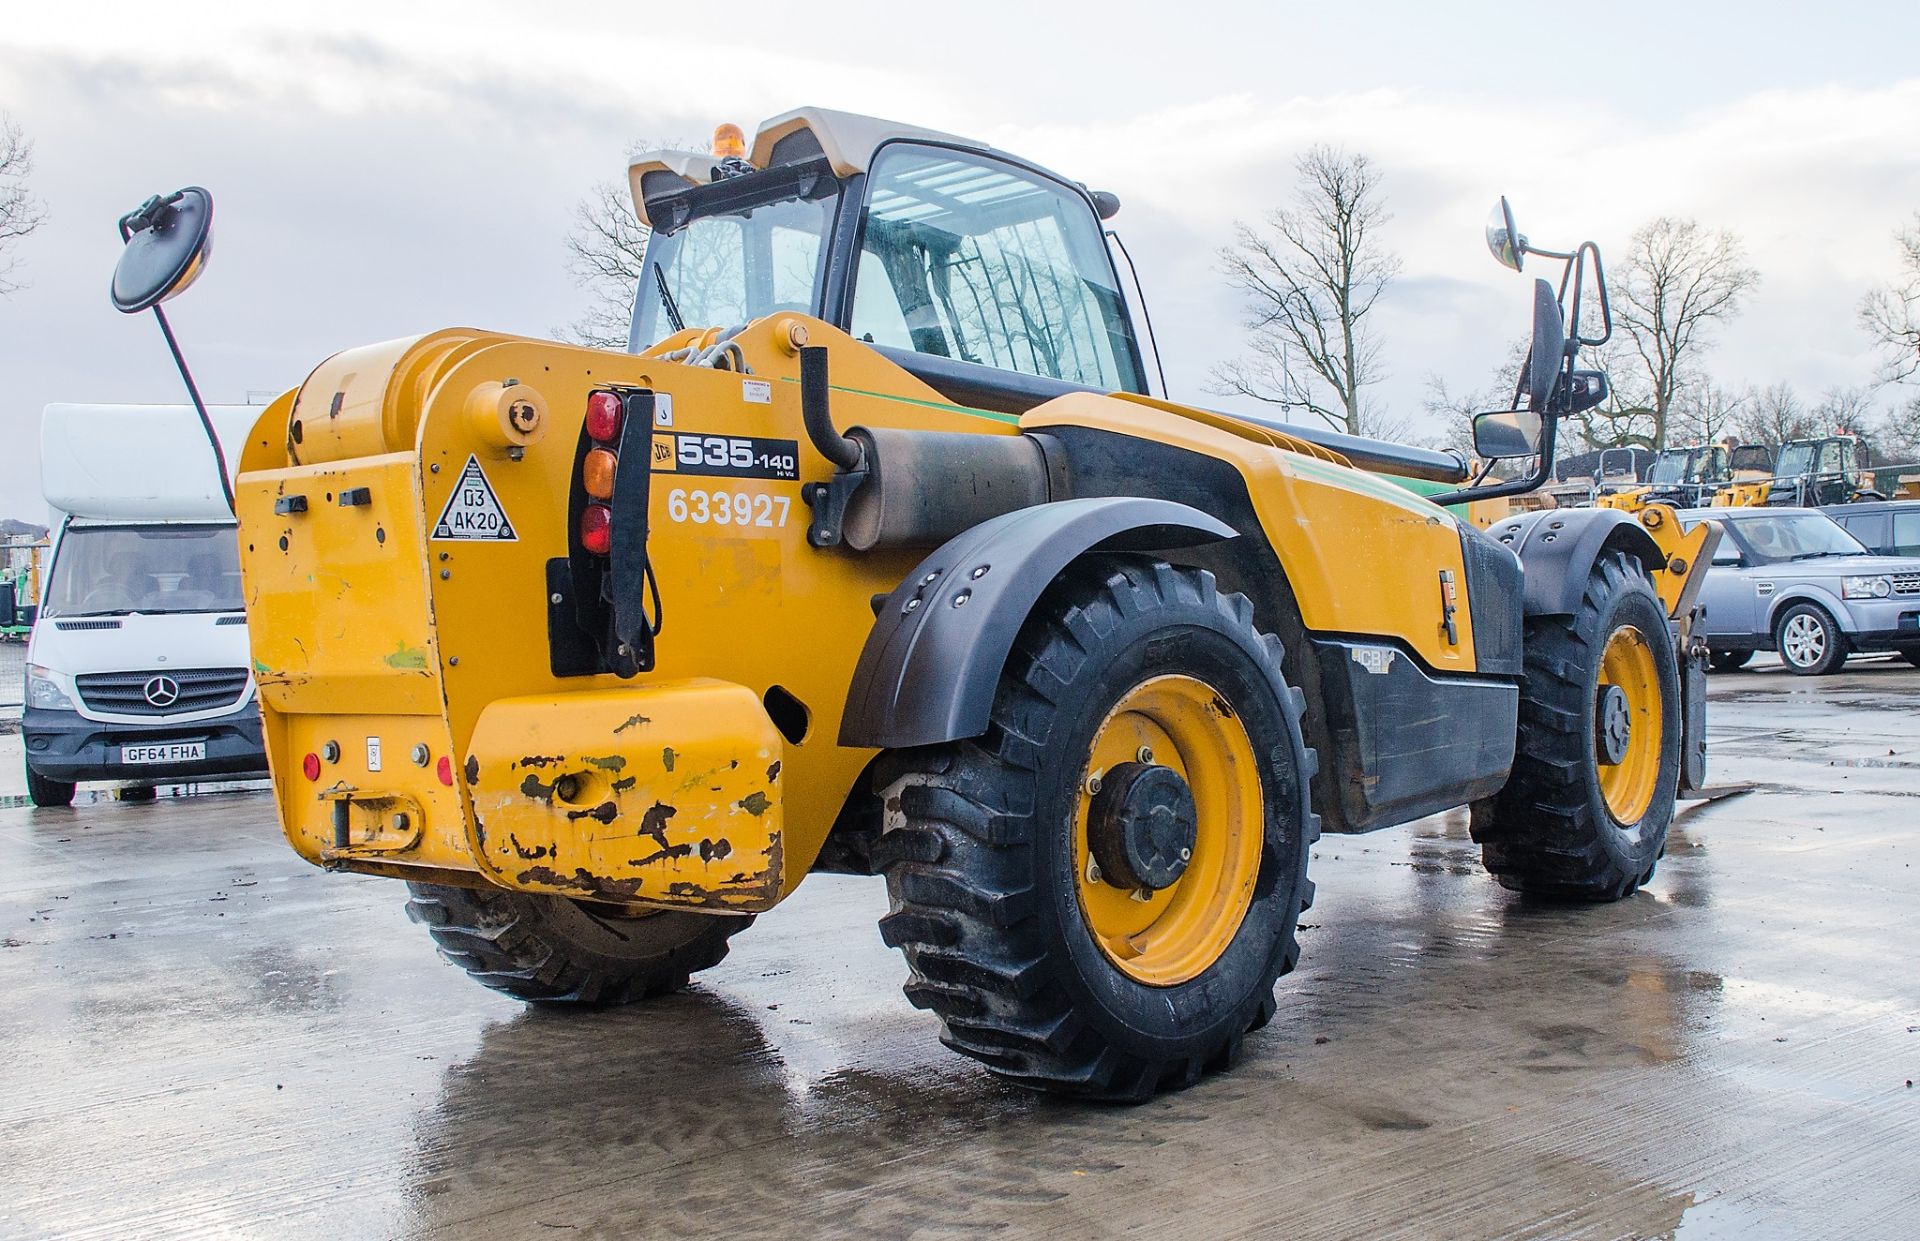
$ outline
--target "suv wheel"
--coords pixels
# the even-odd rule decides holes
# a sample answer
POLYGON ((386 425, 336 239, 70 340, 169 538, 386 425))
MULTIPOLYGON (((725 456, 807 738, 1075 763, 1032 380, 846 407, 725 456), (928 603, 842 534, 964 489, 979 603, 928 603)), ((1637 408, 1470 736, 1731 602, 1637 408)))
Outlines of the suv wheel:
POLYGON ((1789 671, 1799 675, 1824 675, 1838 670, 1846 659, 1846 638, 1830 614, 1816 604, 1803 602, 1791 605, 1779 616, 1775 626, 1776 647, 1783 662, 1789 671))

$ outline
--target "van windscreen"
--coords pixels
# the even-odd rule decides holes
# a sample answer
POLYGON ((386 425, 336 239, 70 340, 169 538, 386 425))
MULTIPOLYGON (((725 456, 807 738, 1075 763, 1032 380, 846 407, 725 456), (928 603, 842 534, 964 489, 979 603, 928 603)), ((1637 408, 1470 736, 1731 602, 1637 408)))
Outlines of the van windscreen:
POLYGON ((44 615, 55 618, 105 615, 238 612, 243 610, 236 527, 226 524, 72 526, 63 532, 52 568, 44 615))

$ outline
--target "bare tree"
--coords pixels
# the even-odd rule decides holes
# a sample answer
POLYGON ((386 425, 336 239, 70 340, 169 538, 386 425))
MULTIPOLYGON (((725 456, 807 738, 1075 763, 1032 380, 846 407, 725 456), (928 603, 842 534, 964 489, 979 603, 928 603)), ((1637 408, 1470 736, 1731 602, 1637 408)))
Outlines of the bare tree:
POLYGON ((1806 407, 1790 384, 1782 382, 1748 394, 1743 403, 1743 412, 1734 424, 1736 432, 1744 442, 1764 444, 1774 448, 1789 440, 1810 438, 1818 425, 1811 411, 1806 407))
POLYGON ((1902 465, 1920 464, 1920 395, 1889 411, 1873 430, 1873 442, 1882 461, 1902 465))
POLYGON ((1238 222, 1233 243, 1220 251, 1221 271, 1245 299, 1249 357, 1214 367, 1212 390, 1222 395, 1239 395, 1318 417, 1335 429, 1355 434, 1377 433, 1384 422, 1364 398, 1364 388, 1382 378, 1378 345, 1364 321, 1400 268, 1400 259, 1381 245, 1377 232, 1388 221, 1377 168, 1366 156, 1317 145, 1295 161, 1299 179, 1293 207, 1272 210, 1261 229, 1238 222))
POLYGON ((1861 325, 1872 335, 1883 354, 1881 377, 1884 382, 1904 382, 1920 377, 1920 213, 1916 213, 1914 225, 1897 233, 1895 239, 1900 252, 1900 273, 1894 283, 1871 291, 1864 298, 1858 313, 1861 325))
POLYGON ((1573 416, 1581 438, 1591 449, 1629 448, 1654 448, 1659 434, 1646 384, 1637 373, 1638 361, 1636 353, 1623 337, 1617 335, 1599 354, 1599 368, 1609 377, 1608 398, 1603 404, 1573 416))
POLYGON ((1731 231, 1708 232, 1694 220, 1661 217, 1636 230, 1615 284, 1614 309, 1644 376, 1642 402, 1649 414, 1651 447, 1664 448, 1672 405, 1689 378, 1698 353, 1709 344, 1712 328, 1739 313, 1746 294, 1759 282, 1759 272, 1744 265, 1742 246, 1731 231))
POLYGON ((31 170, 33 147, 18 125, 5 115, 0 115, 0 295, 20 287, 9 278, 17 263, 11 253, 17 244, 42 224, 46 218, 43 205, 26 187, 31 170))
POLYGON ((564 339, 598 348, 623 349, 628 341, 628 326, 637 284, 643 272, 644 253, 649 231, 636 216, 626 187, 603 181, 576 205, 574 220, 565 239, 569 273, 587 296, 587 306, 580 316, 556 333, 564 339))
POLYGON ((1737 428, 1753 395, 1735 393, 1708 380, 1684 387, 1670 412, 1669 430, 1686 444, 1714 444, 1731 434, 1737 435, 1737 428))
POLYGON ((1874 420, 1874 391, 1868 386, 1829 387, 1809 414, 1817 435, 1837 434, 1866 435, 1869 427, 1874 420))

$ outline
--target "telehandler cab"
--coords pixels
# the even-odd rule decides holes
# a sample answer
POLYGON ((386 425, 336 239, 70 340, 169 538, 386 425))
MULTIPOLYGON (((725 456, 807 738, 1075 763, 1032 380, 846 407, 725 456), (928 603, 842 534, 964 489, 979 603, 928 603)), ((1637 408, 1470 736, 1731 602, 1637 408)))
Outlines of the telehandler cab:
MULTIPOLYGON (((255 664, 281 822, 294 849, 318 866, 407 880, 411 915, 479 982, 530 1001, 629 1002, 681 986, 814 870, 884 875, 892 904, 880 933, 909 963, 908 998, 939 1015, 947 1045, 1030 1087, 1133 1100, 1224 1065, 1275 1010, 1275 980, 1294 966, 1311 846, 1322 831, 1367 832, 1466 804, 1488 869, 1510 889, 1572 901, 1622 898, 1653 874, 1682 781, 1700 781, 1704 728, 1693 602, 1715 529, 1683 534, 1670 509, 1541 511, 1476 530, 1445 505, 1529 491, 1547 477, 1560 418, 1603 399, 1605 377, 1575 366, 1607 311, 1598 250, 1531 247, 1502 206, 1488 240, 1509 267, 1535 255, 1565 264, 1558 286, 1534 283, 1534 345, 1512 408, 1475 420, 1481 457, 1535 459, 1526 479, 1472 489, 1456 456, 1182 406, 1150 392, 1135 320, 1102 232, 1118 201, 979 143, 868 118, 803 108, 700 153, 651 153, 631 165, 634 207, 652 231, 625 354, 457 328, 335 355, 265 411, 244 451, 236 493, 255 664)), ((211 206, 181 223, 158 198, 126 223, 125 309, 145 309, 193 275, 211 206)))

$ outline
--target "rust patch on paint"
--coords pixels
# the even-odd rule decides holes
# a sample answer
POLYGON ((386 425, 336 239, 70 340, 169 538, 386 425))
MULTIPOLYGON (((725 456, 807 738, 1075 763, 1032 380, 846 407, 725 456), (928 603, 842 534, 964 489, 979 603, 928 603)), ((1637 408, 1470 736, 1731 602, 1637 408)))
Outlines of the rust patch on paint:
POLYGON ((677 755, 671 746, 663 748, 662 754, 662 760, 665 771, 669 772, 673 771, 677 755))
POLYGON ((643 714, 635 713, 613 729, 614 734, 618 734, 634 727, 650 723, 651 719, 643 714))
POLYGON ((776 760, 767 767, 766 778, 769 784, 777 780, 782 769, 782 761, 776 760))
POLYGON ((603 771, 618 773, 624 770, 628 760, 622 755, 615 754, 603 756, 583 756, 583 761, 590 765, 603 771))
POLYGON ((528 755, 519 759, 514 765, 523 768, 543 769, 547 767, 560 765, 566 761, 566 757, 562 755, 528 755))
POLYGON ((617 805, 610 800, 588 809, 579 809, 566 811, 567 817, 571 822, 586 818, 591 818, 603 824, 611 824, 618 815, 617 805))
POLYGON ((771 806, 771 801, 764 792, 756 791, 737 802, 739 807, 756 816, 764 814, 771 806))

